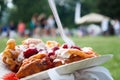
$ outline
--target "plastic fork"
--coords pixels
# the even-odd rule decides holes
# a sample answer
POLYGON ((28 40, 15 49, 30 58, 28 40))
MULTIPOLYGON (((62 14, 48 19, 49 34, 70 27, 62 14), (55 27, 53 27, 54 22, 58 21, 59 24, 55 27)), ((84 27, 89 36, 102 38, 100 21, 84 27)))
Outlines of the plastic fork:
POLYGON ((56 22, 58 26, 59 32, 62 38, 66 44, 70 47, 73 45, 75 45, 75 43, 69 38, 68 38, 64 32, 60 19, 58 15, 58 14, 55 3, 54 4, 54 0, 48 0, 49 4, 55 18, 56 22))

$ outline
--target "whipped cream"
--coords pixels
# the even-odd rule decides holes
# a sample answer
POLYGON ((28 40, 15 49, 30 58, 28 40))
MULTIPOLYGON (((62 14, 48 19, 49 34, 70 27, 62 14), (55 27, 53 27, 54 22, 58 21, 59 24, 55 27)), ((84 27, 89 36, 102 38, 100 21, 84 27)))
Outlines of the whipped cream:
POLYGON ((34 46, 36 47, 38 51, 41 49, 45 49, 46 48, 44 43, 39 43, 34 46))
POLYGON ((54 59, 53 63, 54 62, 56 62, 61 61, 63 65, 64 63, 65 65, 65 61, 62 59, 54 59))
POLYGON ((81 49, 83 50, 81 51, 88 52, 89 52, 93 50, 91 47, 85 47, 81 49))
POLYGON ((26 49, 25 46, 21 45, 17 46, 16 45, 15 49, 19 54, 17 59, 18 61, 22 61, 24 58, 23 51, 27 50, 26 49))
POLYGON ((68 53, 68 50, 70 49, 65 49, 61 48, 61 49, 55 51, 55 55, 56 53, 58 57, 67 58, 68 58, 72 55, 68 53))
POLYGON ((17 59, 18 61, 22 61, 24 58, 23 52, 21 52, 18 57, 17 59))

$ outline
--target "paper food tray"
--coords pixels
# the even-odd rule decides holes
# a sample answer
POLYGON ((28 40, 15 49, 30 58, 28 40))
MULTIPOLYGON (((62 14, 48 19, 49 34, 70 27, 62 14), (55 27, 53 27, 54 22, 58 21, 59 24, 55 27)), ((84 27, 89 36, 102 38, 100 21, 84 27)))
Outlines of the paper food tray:
MULTIPOLYGON (((111 59, 113 55, 109 54, 108 55, 104 55, 92 58, 89 58, 75 62, 64 65, 54 68, 51 69, 55 69, 59 74, 65 74, 74 72, 74 71, 86 68, 94 66, 100 65, 106 62, 111 59)), ((40 80, 49 78, 47 71, 48 70, 44 71, 34 74, 30 76, 28 76, 24 78, 20 79, 21 80, 40 80)))

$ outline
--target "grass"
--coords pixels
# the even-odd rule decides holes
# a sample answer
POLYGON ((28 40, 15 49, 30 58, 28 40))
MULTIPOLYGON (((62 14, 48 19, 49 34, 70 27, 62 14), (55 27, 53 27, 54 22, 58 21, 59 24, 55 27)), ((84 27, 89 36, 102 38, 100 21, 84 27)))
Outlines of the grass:
MULTIPOLYGON (((108 68, 112 75, 114 79, 115 80, 119 80, 120 78, 119 74, 120 72, 120 67, 119 69, 120 65, 120 37, 71 37, 76 44, 77 45, 81 47, 92 47, 94 50, 95 51, 100 54, 103 55, 108 54, 112 54, 114 55, 112 60, 109 61, 102 65, 105 66, 107 68, 108 68)), ((0 51, 1 53, 4 49, 6 45, 6 41, 9 39, 5 38, 4 39, 0 39, 0 51)), ((62 44, 63 42, 63 41, 60 37, 56 38, 52 38, 48 37, 50 38, 43 38, 43 41, 52 40, 56 40, 62 44)), ((21 42, 23 39, 24 38, 19 38, 17 39, 16 40, 17 44, 21 44, 21 42)))

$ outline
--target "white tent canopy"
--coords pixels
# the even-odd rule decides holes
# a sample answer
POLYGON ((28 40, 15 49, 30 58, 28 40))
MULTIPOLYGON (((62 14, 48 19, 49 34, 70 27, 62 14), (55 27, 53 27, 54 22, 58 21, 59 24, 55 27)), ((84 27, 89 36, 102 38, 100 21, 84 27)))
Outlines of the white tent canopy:
POLYGON ((109 17, 96 13, 91 13, 81 17, 81 4, 80 3, 76 3, 75 14, 75 23, 78 24, 82 24, 88 22, 86 23, 91 22, 89 23, 102 22, 104 20, 109 20, 109 17))
POLYGON ((103 15, 96 13, 91 13, 89 14, 88 14, 80 18, 76 23, 77 24, 87 23, 92 22, 90 23, 95 22, 101 22, 105 19, 109 19, 110 18, 103 15))

